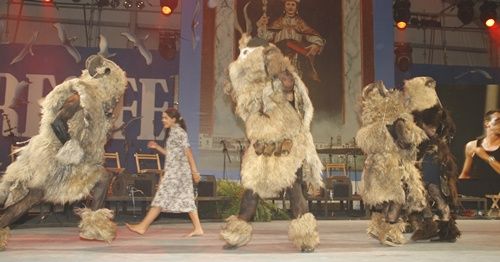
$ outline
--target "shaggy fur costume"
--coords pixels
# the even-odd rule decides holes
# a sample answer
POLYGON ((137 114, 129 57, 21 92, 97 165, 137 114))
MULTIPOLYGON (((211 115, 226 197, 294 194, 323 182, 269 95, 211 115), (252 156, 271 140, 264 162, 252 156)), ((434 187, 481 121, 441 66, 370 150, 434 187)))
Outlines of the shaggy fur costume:
POLYGON ((239 219, 235 216, 231 216, 226 219, 226 224, 224 225, 220 234, 221 238, 226 241, 227 245, 226 248, 234 248, 246 245, 251 240, 253 227, 250 224, 243 220, 239 219))
POLYGON ((314 217, 311 213, 307 213, 294 220, 293 219, 289 226, 289 230, 288 237, 298 249, 300 249, 304 252, 310 252, 314 250, 316 246, 320 243, 319 235, 317 231, 317 223, 314 217))
MULTIPOLYGON (((302 167, 302 181, 311 186, 318 189, 323 186, 321 176, 322 164, 317 153, 310 131, 310 125, 313 114, 313 107, 308 95, 308 90, 289 61, 276 46, 258 38, 251 39, 248 35, 244 34, 240 41, 240 54, 237 60, 229 64, 229 81, 225 91, 230 94, 235 104, 235 112, 244 122, 246 135, 251 144, 247 149, 242 160, 242 167, 241 174, 243 186, 247 192, 247 197, 242 200, 242 209, 238 218, 246 221, 251 218, 254 214, 258 197, 273 197, 283 190, 292 186, 298 179, 296 172, 302 167), (282 78, 285 74, 292 84, 287 86, 282 78), (288 101, 286 94, 294 93, 293 102, 288 101)), ((299 248, 308 251, 314 250, 314 246, 303 249, 304 245, 315 244, 313 240, 307 240, 312 233, 306 228, 315 228, 315 221, 312 215, 308 215, 304 221, 298 224, 312 223, 303 229, 307 234, 301 234, 298 228, 293 241, 298 243, 302 241, 308 244, 301 244, 299 248), (306 238, 299 241, 300 236, 306 238)), ((241 229, 231 226, 231 219, 221 235, 230 246, 240 246, 239 240, 236 245, 233 240, 233 235, 240 233, 241 229)), ((299 216, 308 212, 302 207, 299 216)), ((248 235, 242 235, 246 245, 248 235)))
POLYGON ((38 201, 60 204, 79 200, 89 195, 91 190, 98 181, 101 175, 104 150, 108 132, 114 120, 113 111, 125 91, 127 84, 127 78, 124 71, 113 62, 99 56, 91 56, 86 63, 87 69, 82 71, 82 75, 77 78, 68 80, 57 86, 46 96, 42 104, 42 116, 40 125, 39 134, 32 137, 29 142, 20 152, 15 162, 8 166, 5 174, 0 180, 0 205, 3 205, 5 210, 0 218, 0 228, 7 226, 38 201), (76 94, 79 96, 79 109, 67 122, 70 140, 63 144, 56 135, 51 125, 67 100, 76 94))
MULTIPOLYGON (((453 242, 462 234, 456 226, 454 215, 451 211, 456 210, 459 206, 457 185, 458 177, 458 169, 453 156, 448 145, 454 136, 455 130, 455 125, 449 113, 443 108, 436 95, 436 99, 428 98, 429 103, 420 105, 417 109, 412 112, 416 123, 419 127, 435 128, 435 133, 430 139, 419 146, 419 158, 421 165, 432 166, 439 170, 439 174, 434 174, 433 170, 428 173, 423 173, 424 177, 429 177, 426 183, 426 188, 428 192, 428 206, 423 213, 425 219, 420 220, 423 224, 419 226, 417 230, 412 237, 413 240, 429 239, 439 235, 439 240, 453 242), (431 221, 431 217, 439 217, 438 223, 431 221), (439 211, 437 215, 433 214, 431 209, 433 207, 439 211)), ((414 92, 423 93, 415 90, 430 90, 421 82, 414 81, 406 83, 405 89, 410 92, 414 92)), ((427 78, 427 82, 434 83, 429 86, 435 94, 435 82, 432 78, 427 78)), ((432 94, 432 92, 426 92, 427 95, 432 94)))
POLYGON ((425 191, 419 171, 415 166, 416 162, 418 145, 427 138, 425 132, 415 124, 411 112, 413 108, 417 108, 426 102, 419 101, 420 97, 413 97, 417 92, 409 92, 405 89, 401 92, 397 90, 387 90, 382 82, 375 82, 365 87, 362 92, 361 113, 362 126, 357 133, 356 138, 357 143, 367 156, 365 162, 360 192, 365 203, 377 211, 372 213, 372 221, 368 231, 370 235, 375 236, 382 244, 391 245, 400 245, 405 242, 402 233, 404 229, 404 224, 399 217, 401 208, 408 212, 421 211, 426 205, 425 191))
POLYGON ((105 208, 94 211, 88 208, 76 209, 75 213, 80 216, 82 220, 79 225, 80 231, 80 238, 88 240, 101 240, 109 243, 115 238, 117 226, 112 220, 114 217, 114 213, 110 210, 105 208))

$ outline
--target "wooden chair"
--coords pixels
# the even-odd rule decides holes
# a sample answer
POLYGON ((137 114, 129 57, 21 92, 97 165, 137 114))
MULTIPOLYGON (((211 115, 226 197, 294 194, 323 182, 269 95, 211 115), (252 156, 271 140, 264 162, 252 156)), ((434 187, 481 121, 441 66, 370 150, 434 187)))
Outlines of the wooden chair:
POLYGON ((122 168, 120 159, 119 154, 118 152, 109 153, 107 152, 105 153, 104 154, 104 163, 106 170, 113 173, 117 175, 122 173, 125 169, 126 168, 122 168), (111 164, 109 163, 114 162, 114 166, 109 166, 106 164, 111 164))
POLYGON ((339 170, 343 172, 343 176, 347 176, 347 167, 345 163, 327 163, 325 167, 327 176, 331 176, 332 174, 330 173, 334 170, 339 170))
POLYGON ((134 155, 136 163, 137 174, 142 174, 151 173, 156 174, 161 176, 163 173, 163 171, 161 167, 160 158, 158 154, 135 153, 134 155), (142 167, 142 163, 148 161, 149 165, 147 166, 149 167, 153 166, 153 168, 144 168, 142 167))

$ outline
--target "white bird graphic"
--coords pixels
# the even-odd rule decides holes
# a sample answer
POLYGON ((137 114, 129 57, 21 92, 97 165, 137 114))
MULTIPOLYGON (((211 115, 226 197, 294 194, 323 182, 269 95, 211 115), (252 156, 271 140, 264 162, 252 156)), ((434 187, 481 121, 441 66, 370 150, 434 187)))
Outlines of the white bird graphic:
POLYGON ((467 75, 471 74, 475 74, 477 73, 481 75, 485 78, 490 80, 493 79, 491 75, 487 72, 481 69, 475 69, 473 70, 467 71, 459 75, 454 77, 455 80, 459 79, 467 75))
POLYGON ((100 55, 106 58, 112 57, 116 55, 116 53, 111 53, 111 55, 108 51, 108 42, 104 35, 100 34, 99 37, 100 41, 99 42, 99 50, 98 55, 100 55))
POLYGON ((67 51, 75 60, 76 63, 79 63, 81 60, 81 56, 77 49, 72 45, 72 42, 76 40, 76 37, 68 38, 66 33, 63 27, 60 23, 54 23, 53 26, 57 29, 58 33, 58 36, 60 40, 61 44, 67 51))
POLYGON ((0 21, 0 45, 3 44, 9 44, 9 41, 5 40, 4 38, 4 34, 6 30, 6 26, 4 21, 0 21))
POLYGON ((15 109, 21 106, 29 103, 27 99, 27 91, 30 83, 29 79, 19 81, 15 88, 15 93, 10 105, 9 104, 9 108, 15 109))
POLYGON ((38 35, 38 31, 35 31, 32 36, 31 40, 26 44, 20 52, 10 63, 10 65, 14 64, 23 60, 28 53, 34 56, 34 54, 32 50, 32 47, 35 42, 37 39, 38 35))
POLYGON ((133 42, 135 47, 139 49, 140 54, 145 58, 147 66, 148 64, 149 66, 152 62, 153 57, 152 56, 151 52, 146 48, 144 42, 148 39, 149 35, 147 35, 142 39, 138 38, 133 34, 129 32, 122 32, 121 35, 125 36, 129 41, 133 42))

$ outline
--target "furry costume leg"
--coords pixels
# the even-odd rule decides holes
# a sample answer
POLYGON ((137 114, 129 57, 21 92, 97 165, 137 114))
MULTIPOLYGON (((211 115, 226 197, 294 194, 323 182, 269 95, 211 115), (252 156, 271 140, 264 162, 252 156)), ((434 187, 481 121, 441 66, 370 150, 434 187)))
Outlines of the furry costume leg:
POLYGON ((309 212, 307 202, 304 196, 305 188, 302 179, 302 173, 300 169, 297 172, 297 178, 289 192, 292 212, 295 219, 290 223, 288 235, 290 240, 292 241, 295 246, 303 252, 313 252, 315 248, 319 243, 319 235, 317 229, 317 224, 314 216, 309 212))
POLYGON ((88 208, 81 208, 83 209, 78 209, 74 212, 82 218, 82 219, 79 225, 80 231, 80 238, 88 240, 101 240, 110 243, 116 236, 116 231, 117 227, 115 223, 111 220, 114 216, 113 211, 106 209, 101 209, 94 211, 88 208))
POLYGON ((222 248, 227 249, 234 249, 247 244, 251 240, 252 234, 252 226, 247 222, 252 219, 255 214, 258 202, 258 196, 254 194, 252 190, 246 189, 241 200, 239 216, 231 216, 226 219, 226 223, 223 227, 220 234, 221 237, 227 244, 222 248))
POLYGON ((91 210, 95 211, 103 207, 104 207, 104 202, 106 198, 108 189, 113 177, 113 173, 109 172, 107 172, 104 168, 101 173, 99 181, 97 183, 92 190, 92 199, 91 204, 90 206, 91 210))
POLYGON ((43 195, 43 191, 40 189, 30 189, 28 195, 18 202, 14 204, 7 207, 0 217, 0 251, 4 250, 7 244, 7 240, 9 235, 9 230, 7 226, 11 224, 12 222, 16 220, 26 212, 33 206, 41 202, 43 195))
POLYGON ((407 242, 403 234, 406 224, 402 219, 394 216, 397 212, 398 216, 400 211, 396 212, 397 207, 388 203, 385 206, 384 210, 389 211, 384 214, 380 212, 373 212, 372 215, 371 222, 368 227, 367 234, 372 237, 379 240, 381 244, 391 246, 399 246, 407 242))
POLYGON ((461 236, 461 232, 460 231, 456 225, 456 221, 453 217, 448 221, 439 221, 438 228, 439 226, 439 240, 437 241, 450 242, 456 242, 457 238, 461 236))

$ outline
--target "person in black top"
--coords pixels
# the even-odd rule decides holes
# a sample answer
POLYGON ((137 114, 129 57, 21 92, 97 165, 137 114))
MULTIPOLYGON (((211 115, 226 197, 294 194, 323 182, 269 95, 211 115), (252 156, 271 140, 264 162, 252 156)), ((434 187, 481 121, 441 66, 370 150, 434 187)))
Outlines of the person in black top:
POLYGON ((500 193, 500 109, 488 111, 484 117, 484 121, 485 135, 467 143, 465 147, 465 158, 463 168, 461 173, 458 179, 465 180, 472 180, 476 179, 475 188, 469 188, 463 187, 464 194, 483 197, 487 194, 496 194, 500 193))

